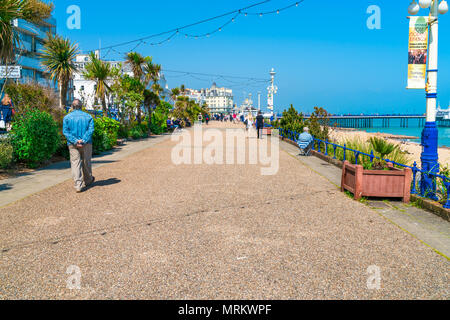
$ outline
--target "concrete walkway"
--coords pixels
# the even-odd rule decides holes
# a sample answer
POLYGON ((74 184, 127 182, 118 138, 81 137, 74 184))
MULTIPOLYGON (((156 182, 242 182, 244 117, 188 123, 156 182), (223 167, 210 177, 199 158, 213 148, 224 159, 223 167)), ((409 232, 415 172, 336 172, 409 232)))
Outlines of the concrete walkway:
MULTIPOLYGON (((279 172, 271 176, 261 176, 261 165, 187 165, 175 165, 171 159, 175 143, 167 139, 95 169, 96 185, 83 193, 75 194, 70 179, 0 208, 0 298, 62 299, 426 299, 449 299, 449 261, 444 257, 364 204, 352 200, 342 193, 327 179, 285 151, 279 152, 279 172)), ((246 152, 242 148, 225 145, 225 151, 246 152)), ((223 124, 212 123, 222 132, 223 124)))
MULTIPOLYGON (((70 161, 63 161, 29 173, 20 174, 16 177, 2 180, 0 180, 0 207, 4 206, 43 190, 71 179, 70 161)), ((169 135, 155 136, 145 139, 133 141, 128 141, 122 146, 118 147, 99 156, 94 156, 92 161, 93 169, 98 168, 106 164, 117 162, 135 153, 150 147, 169 138, 169 135)))
MULTIPOLYGON (((437 252, 449 259, 450 255, 450 223, 434 214, 422 209, 404 203, 400 201, 385 201, 371 200, 366 202, 366 205, 371 208, 403 230, 409 233, 437 252)), ((307 157, 299 156, 298 149, 294 146, 282 141, 282 149, 313 170, 328 180, 340 190, 342 170, 334 165, 315 157, 307 157)))

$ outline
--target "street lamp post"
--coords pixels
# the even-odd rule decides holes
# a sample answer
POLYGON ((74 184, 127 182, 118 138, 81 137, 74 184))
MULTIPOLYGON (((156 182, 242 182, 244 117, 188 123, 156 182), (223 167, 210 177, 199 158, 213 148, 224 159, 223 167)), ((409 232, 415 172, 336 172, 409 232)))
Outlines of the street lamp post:
POLYGON ((267 88, 268 92, 268 110, 270 110, 272 114, 272 117, 274 114, 274 96, 277 92, 278 91, 278 87, 274 85, 274 82, 276 73, 274 70, 274 68, 272 68, 270 72, 271 80, 270 86, 267 88))
MULTIPOLYGON (((436 122, 437 88, 438 56, 438 18, 439 14, 445 14, 448 10, 448 3, 444 0, 439 3, 439 0, 419 0, 419 5, 413 0, 407 11, 412 15, 418 14, 420 8, 430 8, 430 16, 429 47, 427 71, 426 99, 427 103, 426 110, 426 123, 422 133, 421 144, 423 149, 421 156, 422 170, 426 172, 439 173, 438 152, 438 130, 436 122)), ((434 179, 427 174, 422 174, 421 185, 421 194, 437 200, 436 191, 436 184, 434 179)))

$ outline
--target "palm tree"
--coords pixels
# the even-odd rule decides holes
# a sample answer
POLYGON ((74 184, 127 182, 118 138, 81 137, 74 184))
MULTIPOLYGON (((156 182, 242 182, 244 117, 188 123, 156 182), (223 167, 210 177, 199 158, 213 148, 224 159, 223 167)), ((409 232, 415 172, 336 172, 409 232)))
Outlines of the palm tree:
POLYGON ((144 57, 140 54, 136 52, 130 52, 126 55, 125 59, 125 63, 126 63, 131 66, 132 71, 135 79, 141 79, 144 73, 143 68, 144 63, 145 63, 150 60, 150 64, 151 62, 151 58, 146 58, 144 57))
POLYGON ((44 43, 44 47, 41 58, 44 66, 49 73, 54 82, 58 83, 60 91, 60 108, 64 108, 66 104, 66 99, 69 82, 77 68, 75 64, 75 58, 78 53, 78 49, 76 44, 71 43, 69 39, 65 39, 61 36, 48 33, 47 38, 44 43))
POLYGON ((161 65, 157 64, 153 64, 152 59, 151 57, 147 57, 145 63, 143 64, 144 82, 145 86, 147 86, 151 82, 154 84, 158 82, 160 78, 161 69, 161 65))
POLYGON ((176 103, 177 99, 177 98, 180 94, 180 89, 178 88, 175 88, 171 89, 171 98, 174 104, 176 103))
POLYGON ((107 82, 110 78, 112 74, 112 70, 110 64, 103 61, 95 55, 92 51, 90 54, 90 61, 85 67, 85 71, 83 75, 86 79, 96 81, 96 97, 101 100, 102 104, 103 115, 106 116, 107 114, 106 99, 106 93, 111 90, 107 82))
POLYGON ((38 23, 50 17, 54 7, 53 4, 47 4, 38 0, 0 0, 0 64, 7 66, 13 64, 15 61, 16 50, 18 50, 20 46, 20 40, 18 32, 14 28, 12 22, 16 19, 22 19, 33 22, 38 23))

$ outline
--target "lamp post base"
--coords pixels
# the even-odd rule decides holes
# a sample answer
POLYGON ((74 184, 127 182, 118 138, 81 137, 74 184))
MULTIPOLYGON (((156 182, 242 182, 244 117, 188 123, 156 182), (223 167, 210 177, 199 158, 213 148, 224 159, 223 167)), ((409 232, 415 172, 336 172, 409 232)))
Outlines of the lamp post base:
POLYGON ((436 122, 426 122, 425 127, 422 133, 421 142, 423 149, 421 156, 422 170, 421 180, 420 184, 421 196, 429 198, 434 200, 438 200, 436 193, 436 178, 428 173, 439 173, 438 152, 438 130, 436 122))

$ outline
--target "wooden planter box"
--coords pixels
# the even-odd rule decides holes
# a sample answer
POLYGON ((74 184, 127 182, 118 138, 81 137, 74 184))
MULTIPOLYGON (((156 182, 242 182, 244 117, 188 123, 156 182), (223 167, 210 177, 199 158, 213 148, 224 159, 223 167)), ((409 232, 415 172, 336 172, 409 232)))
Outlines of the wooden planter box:
POLYGON ((262 130, 262 134, 265 135, 271 135, 272 133, 272 128, 268 127, 264 127, 262 130))
POLYGON ((391 167, 391 170, 364 170, 363 166, 351 164, 345 160, 342 171, 341 189, 342 191, 347 190, 353 193, 356 201, 364 197, 398 198, 402 198, 404 203, 409 203, 410 199, 410 194, 412 174, 412 170, 408 168, 403 170, 391 167))

